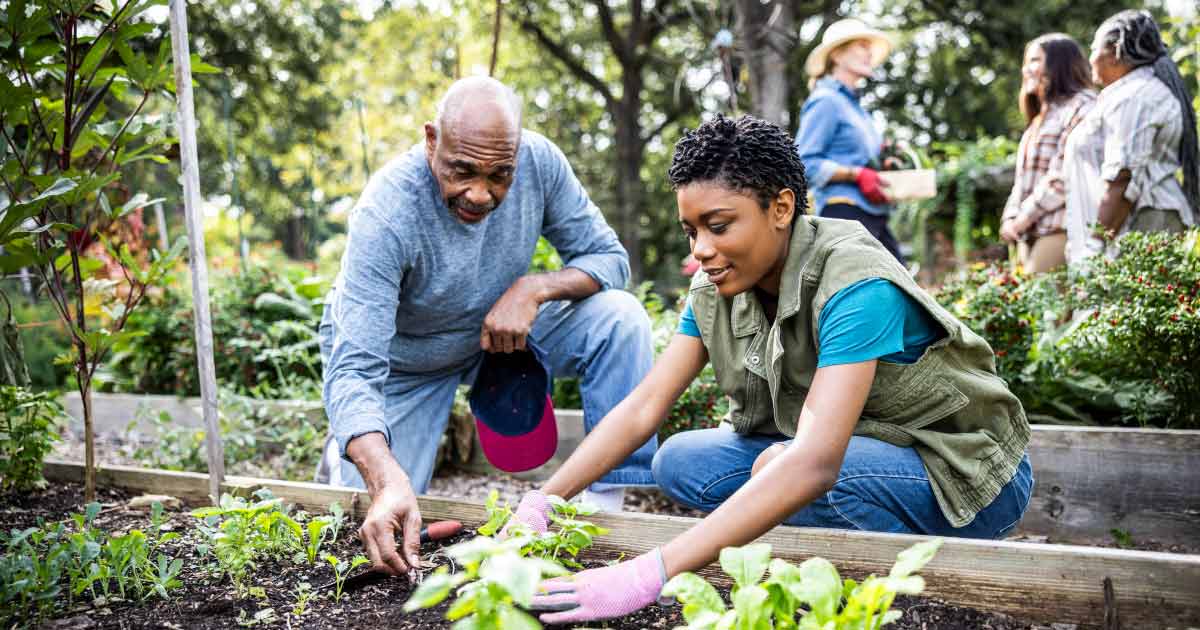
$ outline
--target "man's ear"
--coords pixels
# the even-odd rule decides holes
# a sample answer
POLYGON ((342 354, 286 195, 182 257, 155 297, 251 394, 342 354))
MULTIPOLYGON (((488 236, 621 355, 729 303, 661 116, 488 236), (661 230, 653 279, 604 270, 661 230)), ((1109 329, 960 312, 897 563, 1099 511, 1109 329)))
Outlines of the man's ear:
POLYGON ((785 188, 780 190, 776 197, 774 205, 774 210, 772 214, 772 219, 777 227, 783 229, 789 228, 792 224, 796 210, 795 197, 795 193, 789 188, 785 188))
POLYGON ((438 134, 437 126, 433 123, 428 122, 424 124, 425 146, 428 159, 432 160, 434 154, 437 146, 438 134))

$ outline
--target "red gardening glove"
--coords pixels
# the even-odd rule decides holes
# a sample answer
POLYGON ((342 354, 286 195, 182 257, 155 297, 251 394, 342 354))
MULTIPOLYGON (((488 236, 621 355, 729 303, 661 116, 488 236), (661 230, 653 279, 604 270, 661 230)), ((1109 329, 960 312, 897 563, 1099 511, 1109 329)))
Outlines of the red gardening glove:
POLYGON ((871 203, 880 204, 888 203, 889 200, 883 191, 884 184, 879 177, 876 170, 865 167, 861 167, 856 177, 856 183, 864 195, 871 203))
POLYGON ((550 520, 549 516, 552 509, 547 496, 538 490, 533 490, 526 493, 522 498, 515 512, 498 536, 502 541, 508 537, 510 527, 515 522, 520 523, 539 534, 543 534, 547 532, 550 520))
POLYGON ((660 551, 656 548, 650 552, 619 564, 584 571, 569 577, 544 580, 539 587, 540 594, 534 596, 530 610, 543 613, 539 618, 545 624, 574 623, 621 617, 646 607, 657 600, 664 585, 665 577, 660 551))

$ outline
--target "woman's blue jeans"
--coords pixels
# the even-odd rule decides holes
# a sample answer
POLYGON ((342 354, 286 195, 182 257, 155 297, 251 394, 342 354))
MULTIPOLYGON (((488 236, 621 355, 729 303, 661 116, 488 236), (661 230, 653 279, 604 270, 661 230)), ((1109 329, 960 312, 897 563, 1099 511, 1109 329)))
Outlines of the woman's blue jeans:
MULTIPOLYGON (((1032 470, 1027 454, 1022 460, 1015 475, 996 499, 964 527, 954 529, 942 514, 922 462, 914 448, 895 446, 873 438, 852 436, 837 481, 828 493, 785 520, 785 525, 992 539, 1003 538, 1017 525, 1029 503, 1033 484, 1032 470)), ((740 435, 724 426, 713 429, 689 431, 674 435, 661 445, 652 463, 653 474, 662 491, 677 502, 709 513, 747 482, 755 459, 767 448, 788 439, 781 435, 740 435)))

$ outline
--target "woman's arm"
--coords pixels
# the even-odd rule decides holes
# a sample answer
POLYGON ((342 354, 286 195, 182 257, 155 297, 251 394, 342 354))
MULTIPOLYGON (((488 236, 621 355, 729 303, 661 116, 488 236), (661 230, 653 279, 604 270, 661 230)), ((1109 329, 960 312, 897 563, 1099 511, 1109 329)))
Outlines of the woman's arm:
POLYGON ((761 468, 752 478, 704 520, 663 547, 662 555, 668 577, 705 566, 717 558, 721 548, 746 544, 774 527, 806 505, 824 495, 836 482, 847 446, 860 416, 875 375, 877 359, 862 362, 824 367, 817 370, 799 420, 796 436, 788 447, 761 468))
POLYGON ((700 338, 677 333, 642 382, 589 433, 579 447, 553 475, 541 490, 544 494, 570 498, 619 464, 655 433, 675 402, 708 361, 707 351, 700 338))

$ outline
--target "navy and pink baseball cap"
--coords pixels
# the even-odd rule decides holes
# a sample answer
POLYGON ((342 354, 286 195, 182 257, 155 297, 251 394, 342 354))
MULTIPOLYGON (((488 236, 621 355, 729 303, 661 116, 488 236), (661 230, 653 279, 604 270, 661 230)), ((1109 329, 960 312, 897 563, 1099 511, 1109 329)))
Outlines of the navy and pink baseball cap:
POLYGON ((557 445, 557 426, 551 400, 552 377, 544 360, 544 354, 530 342, 525 351, 485 353, 469 397, 470 407, 476 419, 477 434, 485 456, 496 467, 507 472, 521 472, 541 466, 554 455, 557 445))

